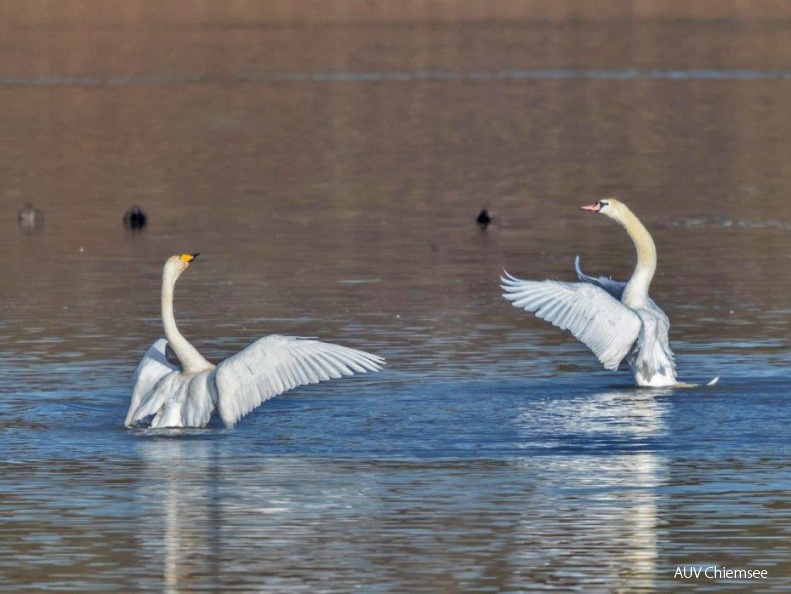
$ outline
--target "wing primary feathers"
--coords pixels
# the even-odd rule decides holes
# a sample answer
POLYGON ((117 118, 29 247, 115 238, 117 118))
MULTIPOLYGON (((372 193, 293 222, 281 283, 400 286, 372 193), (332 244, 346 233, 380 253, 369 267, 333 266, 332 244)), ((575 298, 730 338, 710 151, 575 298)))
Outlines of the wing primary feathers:
POLYGON ((616 369, 638 339, 643 324, 639 315, 622 303, 597 283, 572 283, 548 280, 544 281, 522 281, 505 271, 501 277, 503 296, 515 306, 526 310, 564 330, 568 330, 594 353, 606 369, 616 369))
POLYGON ((225 425, 230 428, 242 417, 266 400, 300 385, 312 384, 335 378, 379 370, 384 363, 383 358, 362 351, 309 339, 273 335, 260 339, 216 367, 213 373, 217 395, 217 409, 225 425))

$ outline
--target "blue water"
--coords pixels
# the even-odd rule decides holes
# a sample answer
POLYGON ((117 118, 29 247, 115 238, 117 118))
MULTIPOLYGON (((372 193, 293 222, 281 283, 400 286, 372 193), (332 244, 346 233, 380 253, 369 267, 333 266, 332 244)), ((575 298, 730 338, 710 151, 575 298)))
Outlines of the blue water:
MULTIPOLYGON (((33 392, 5 387, 2 402, 2 553, 4 573, 18 584, 24 571, 47 577, 37 587, 89 590, 120 588, 296 589, 434 591, 439 587, 497 591, 557 587, 583 590, 623 583, 632 591, 671 587, 676 564, 709 564, 764 568, 774 577, 788 568, 791 468, 785 381, 778 371, 746 380, 739 374, 761 364, 749 358, 717 387, 676 390, 637 390, 626 375, 571 372, 549 379, 513 376, 482 368, 480 380, 416 379, 394 367, 378 375, 303 388, 266 403, 230 431, 217 424, 203 430, 127 430, 121 424, 129 398, 122 368, 111 362, 30 366, 27 372, 46 376, 51 384, 33 392)), ((783 591, 785 582, 774 579, 766 590, 783 591)), ((717 588, 740 590, 745 584, 718 583, 717 588)))

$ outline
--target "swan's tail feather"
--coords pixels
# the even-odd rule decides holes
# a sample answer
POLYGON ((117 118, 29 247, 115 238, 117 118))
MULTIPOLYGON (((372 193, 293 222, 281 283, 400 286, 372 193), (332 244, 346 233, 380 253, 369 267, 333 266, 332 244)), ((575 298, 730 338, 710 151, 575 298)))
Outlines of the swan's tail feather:
POLYGON ((693 388, 715 386, 718 382, 721 377, 717 376, 706 384, 701 384, 681 382, 676 383, 671 387, 676 388, 693 388))

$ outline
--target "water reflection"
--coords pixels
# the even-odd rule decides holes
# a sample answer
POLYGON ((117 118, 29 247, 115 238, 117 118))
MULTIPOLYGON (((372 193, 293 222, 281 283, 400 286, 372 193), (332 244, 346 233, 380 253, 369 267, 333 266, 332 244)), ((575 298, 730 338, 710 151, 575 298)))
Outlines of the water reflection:
POLYGON ((154 439, 138 445, 145 463, 140 496, 150 514, 139 539, 151 562, 162 564, 167 591, 175 592, 200 587, 249 583, 249 574, 257 575, 269 587, 309 588, 322 579, 345 580, 367 567, 387 583, 415 590, 415 575, 422 575, 427 592, 441 584, 510 587, 524 587, 515 575, 572 586, 583 572, 596 585, 628 583, 632 590, 652 590, 658 577, 659 494, 667 475, 667 458, 652 447, 651 440, 667 438, 668 390, 610 390, 596 394, 531 400, 514 416, 519 440, 525 448, 548 453, 521 457, 508 464, 483 463, 337 462, 288 457, 269 457, 243 461, 225 453, 223 443, 193 439, 154 439), (466 572, 436 570, 457 567, 466 562, 466 572), (444 546, 436 548, 435 537, 441 532, 444 546))
POLYGON ((173 437, 144 442, 139 446, 143 463, 140 492, 142 507, 147 510, 138 538, 145 555, 155 566, 161 564, 166 592, 177 592, 190 589, 197 582, 196 575, 216 582, 220 574, 221 544, 221 511, 218 487, 222 477, 216 448, 211 443, 173 437))
POLYGON ((565 509, 556 514, 539 513, 529 506, 522 520, 525 539, 542 552, 532 556, 531 569, 540 575, 573 585, 574 576, 584 574, 598 584, 628 583, 630 590, 652 590, 658 577, 659 509, 658 491, 666 481, 668 458, 653 447, 652 442, 668 436, 667 418, 670 404, 665 398, 674 392, 668 389, 656 390, 629 390, 610 390, 599 393, 531 402, 519 414, 518 424, 526 447, 543 447, 553 452, 544 457, 521 459, 517 465, 534 474, 537 484, 551 485, 565 509), (608 551, 606 558, 595 559, 603 547, 608 551), (559 448, 565 455, 555 454, 559 448))
POLYGON ((370 515, 363 472, 359 468, 353 485, 346 483, 347 471, 331 463, 289 458, 260 458, 242 463, 237 455, 227 455, 221 443, 197 441, 193 438, 175 439, 171 437, 140 444, 144 465, 140 497, 149 514, 139 536, 140 543, 151 563, 162 567, 164 584, 167 592, 191 591, 197 588, 235 588, 260 587, 307 591, 326 578, 337 579, 343 572, 333 566, 340 564, 356 570, 358 561, 370 554, 364 519, 370 515), (335 555, 341 555, 346 561, 332 561, 335 555))
POLYGON ((7 511, 0 550, 7 559, 24 561, 7 567, 11 583, 43 587, 63 579, 82 591, 117 581, 127 590, 347 591, 355 587, 412 592, 461 591, 535 591, 546 585, 573 591, 583 580, 589 590, 650 590, 668 585, 666 563, 719 562, 735 567, 756 554, 780 576, 787 566, 788 468, 784 458, 765 454, 784 446, 781 391, 753 391, 749 420, 736 408, 732 388, 671 394, 627 389, 591 391, 567 385, 538 388, 531 381, 509 391, 500 384, 443 384, 430 390, 401 389, 412 405, 396 391, 386 399, 372 394, 355 403, 319 396, 277 400, 238 431, 185 431, 163 438, 153 431, 85 430, 85 421, 102 413, 107 405, 36 409, 46 424, 26 431, 42 436, 35 440, 7 427, 17 463, 3 465, 0 506, 7 511), (749 457, 735 435, 746 431, 738 423, 752 428, 749 457), (27 561, 30 549, 42 553, 27 561))
POLYGON ((578 396, 559 397, 549 400, 533 400, 525 404, 519 414, 517 423, 525 440, 531 447, 542 443, 547 447, 582 444, 596 448, 623 445, 630 448, 650 447, 651 439, 661 438, 667 431, 666 418, 670 405, 668 398, 678 391, 671 389, 636 389, 609 390, 597 393, 580 392, 578 396))

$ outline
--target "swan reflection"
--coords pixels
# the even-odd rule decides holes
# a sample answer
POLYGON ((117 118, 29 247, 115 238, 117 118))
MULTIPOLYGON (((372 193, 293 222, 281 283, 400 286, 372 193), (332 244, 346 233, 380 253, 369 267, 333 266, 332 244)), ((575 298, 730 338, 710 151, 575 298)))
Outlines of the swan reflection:
POLYGON ((528 561, 535 574, 556 578, 579 571, 594 572, 603 584, 628 583, 630 588, 652 588, 658 575, 658 489, 665 481, 667 463, 664 456, 655 450, 655 441, 668 434, 667 418, 670 401, 662 398, 673 392, 668 390, 612 390, 593 395, 532 401, 520 413, 517 424, 526 444, 546 450, 546 454, 521 458, 516 464, 533 474, 532 481, 550 491, 531 498, 529 504, 536 504, 523 513, 523 543, 532 549, 528 561))
POLYGON ((162 563, 165 592, 177 592, 184 588, 220 576, 222 514, 217 494, 221 475, 216 444, 190 440, 168 439, 148 441, 139 445, 144 465, 141 493, 146 511, 140 533, 142 548, 155 564, 162 563))
POLYGON ((340 538, 335 520, 341 514, 363 513, 368 508, 365 473, 351 474, 344 468, 303 459, 256 456, 255 461, 227 451, 221 442, 174 439, 170 438, 140 444, 144 465, 141 492, 145 513, 139 535, 141 548, 152 564, 162 567, 165 592, 193 591, 197 589, 228 589, 245 585, 245 590, 310 591, 315 577, 311 572, 312 563, 332 568, 338 554, 351 559, 360 558, 365 545, 352 538, 340 538))
POLYGON ((153 439, 141 444, 143 507, 140 546, 150 565, 163 568, 163 590, 170 592, 201 590, 313 591, 333 582, 374 586, 385 582, 400 591, 413 591, 416 580, 439 591, 462 585, 471 589, 519 590, 542 581, 571 589, 582 574, 604 590, 613 586, 652 589, 658 581, 658 489, 665 481, 667 463, 657 446, 665 441, 670 403, 660 392, 610 390, 598 394, 529 399, 515 418, 516 439, 522 441, 524 454, 509 461, 488 459, 344 460, 286 455, 245 455, 259 446, 248 435, 244 451, 235 443, 187 431, 176 439, 153 439))

